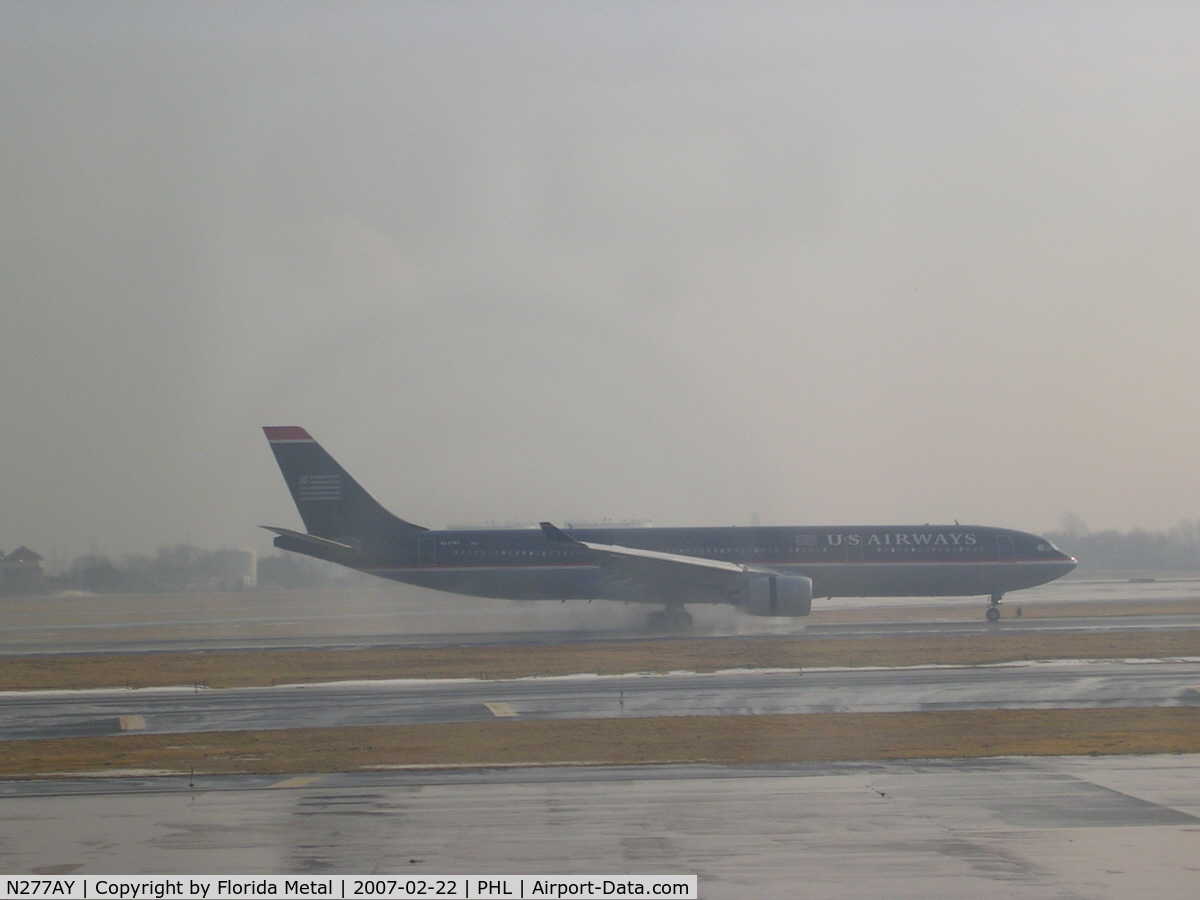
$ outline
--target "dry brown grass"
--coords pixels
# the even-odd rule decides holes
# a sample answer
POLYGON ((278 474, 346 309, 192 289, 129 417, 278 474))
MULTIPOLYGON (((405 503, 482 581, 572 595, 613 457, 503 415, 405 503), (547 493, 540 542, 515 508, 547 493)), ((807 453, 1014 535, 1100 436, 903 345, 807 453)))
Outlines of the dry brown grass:
POLYGON ((354 679, 477 677, 491 679, 584 673, 611 674, 681 670, 702 671, 741 668, 941 664, 975 664, 1050 658, 1107 658, 1200 656, 1200 630, 1193 631, 1050 634, 1015 634, 1003 632, 965 636, 829 639, 761 639, 743 638, 611 642, 549 646, 328 650, 289 650, 46 656, 0 659, 0 690, 69 689, 203 684, 215 688, 354 679))
POLYGON ((997 710, 920 713, 829 714, 492 722, 164 735, 141 735, 7 742, 0 760, 0 777, 16 777, 137 769, 206 773, 280 773, 352 771, 370 767, 581 763, 598 764, 697 763, 743 764, 884 759, 956 758, 1009 755, 1118 754, 1200 752, 1200 711, 1188 708, 1086 710, 997 710))

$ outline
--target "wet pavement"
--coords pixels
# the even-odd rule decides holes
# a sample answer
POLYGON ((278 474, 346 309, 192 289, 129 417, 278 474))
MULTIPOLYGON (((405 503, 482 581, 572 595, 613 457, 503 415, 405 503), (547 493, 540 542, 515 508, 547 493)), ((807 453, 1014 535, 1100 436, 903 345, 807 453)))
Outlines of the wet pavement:
POLYGON ((357 774, 262 777, 150 778, 84 779, 0 783, 0 869, 8 873, 389 873, 402 874, 696 872, 703 898, 1081 898, 1175 898, 1192 895, 1200 868, 1200 755, 1148 757, 1041 758, 745 767, 670 766, 365 772, 357 774))

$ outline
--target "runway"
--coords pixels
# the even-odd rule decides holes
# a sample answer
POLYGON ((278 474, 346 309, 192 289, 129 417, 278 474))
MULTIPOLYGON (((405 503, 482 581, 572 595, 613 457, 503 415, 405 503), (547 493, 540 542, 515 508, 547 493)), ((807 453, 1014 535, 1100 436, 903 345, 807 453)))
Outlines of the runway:
POLYGON ((805 637, 822 638, 875 637, 928 637, 952 635, 1063 633, 1106 633, 1136 631, 1159 631, 1190 630, 1200 628, 1200 616, 1187 615, 1175 616, 1160 615, 1132 616, 1077 616, 1058 618, 1007 619, 997 623, 981 621, 899 622, 876 622, 821 624, 810 625, 806 630, 805 637))
MULTIPOLYGON (((699 631, 676 635, 649 634, 639 630, 597 630, 500 632, 485 634, 434 633, 409 635, 397 634, 361 634, 236 638, 200 638, 171 640, 28 642, 0 647, 0 657, 31 656, 70 653, 88 654, 105 653, 176 652, 235 650, 311 650, 389 648, 429 648, 505 646, 543 646, 601 641, 686 640, 713 635, 699 631)), ((785 636, 766 633, 752 636, 787 638, 928 637, 955 635, 1062 633, 1098 633, 1200 630, 1200 616, 1181 616, 1106 616, 1012 620, 994 624, 983 622, 899 622, 816 624, 796 628, 785 636)))
POLYGON ((0 694, 0 741, 121 733, 170 733, 476 721, 492 719, 573 719, 674 716, 792 714, 832 712, 896 712, 940 710, 1200 706, 1200 659, 1169 661, 1065 661, 978 666, 739 671, 696 674, 549 677, 508 680, 415 680, 365 681, 218 690, 175 688, 120 690, 13 692, 0 694))
POLYGON ((399 874, 406 877, 450 873, 696 873, 705 900, 795 898, 1039 900, 1046 898, 1180 898, 1193 894, 1200 848, 1200 756, 1039 758, 747 767, 669 766, 437 771, 385 771, 283 778, 254 776, 141 779, 63 780, 0 783, 0 869, 15 874, 66 875, 77 873, 399 874))
MULTIPOLYGON (((374 587, 337 591, 297 591, 186 595, 66 596, 43 598, 0 598, 0 656, 80 653, 174 652, 202 650, 539 645, 616 640, 662 639, 663 635, 647 635, 642 624, 647 607, 600 601, 593 603, 520 602, 470 599, 382 583, 374 587)), ((691 607, 698 627, 683 637, 748 636, 809 639, 878 636, 974 635, 999 632, 1044 633, 1187 630, 1200 628, 1200 581, 1192 577, 1146 583, 1113 579, 1092 581, 1069 579, 1010 595, 1003 606, 1005 618, 995 625, 983 621, 984 602, 978 598, 817 598, 811 618, 796 620, 764 619, 746 616, 730 607, 691 607), (1080 603, 1089 603, 1096 613, 1056 613, 1080 603), (1162 604, 1192 604, 1187 612, 1163 612, 1162 604), (1149 611, 1159 604, 1158 614, 1139 614, 1140 607, 1149 611), (1027 614, 1017 619, 1016 607, 1023 606, 1027 614)))

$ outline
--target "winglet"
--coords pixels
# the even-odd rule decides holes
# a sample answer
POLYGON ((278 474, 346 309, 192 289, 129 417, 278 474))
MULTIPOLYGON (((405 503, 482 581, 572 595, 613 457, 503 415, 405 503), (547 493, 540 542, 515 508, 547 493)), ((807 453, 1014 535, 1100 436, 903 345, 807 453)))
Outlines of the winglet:
POLYGON ((580 542, 571 537, 549 522, 539 523, 545 537, 550 541, 556 543, 579 544, 580 542))

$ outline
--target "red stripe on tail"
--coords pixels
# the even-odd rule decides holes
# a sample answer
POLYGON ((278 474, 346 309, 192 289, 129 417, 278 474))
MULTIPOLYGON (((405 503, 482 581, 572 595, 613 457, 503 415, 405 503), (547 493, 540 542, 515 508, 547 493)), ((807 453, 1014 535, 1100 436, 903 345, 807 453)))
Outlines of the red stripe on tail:
POLYGON ((264 426, 264 431, 268 441, 313 440, 306 430, 297 426, 264 426))

